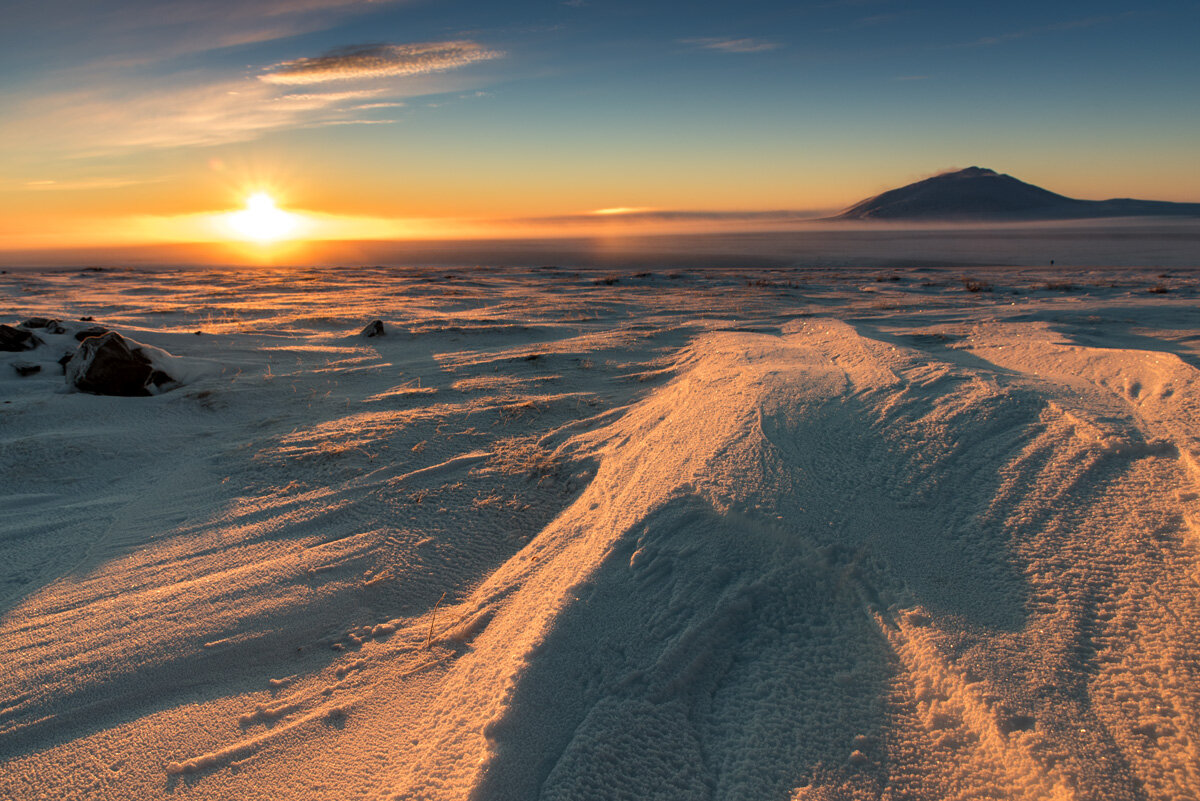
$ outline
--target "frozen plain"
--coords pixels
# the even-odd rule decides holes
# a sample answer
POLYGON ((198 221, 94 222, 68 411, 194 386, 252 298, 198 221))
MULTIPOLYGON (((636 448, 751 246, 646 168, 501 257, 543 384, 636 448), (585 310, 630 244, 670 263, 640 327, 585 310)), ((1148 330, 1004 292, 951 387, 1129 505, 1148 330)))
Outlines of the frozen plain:
POLYGON ((28 271, 0 275, 4 323, 38 315, 75 322, 81 315, 174 355, 185 386, 150 398, 118 398, 66 392, 54 348, 0 356, 0 796, 15 798, 487 799, 1197 798, 1200 784, 1200 274, 1188 270, 901 267, 893 269, 385 269, 28 271), (19 378, 6 362, 41 358, 42 372, 19 378), (358 330, 378 317, 388 333, 363 339, 358 330))

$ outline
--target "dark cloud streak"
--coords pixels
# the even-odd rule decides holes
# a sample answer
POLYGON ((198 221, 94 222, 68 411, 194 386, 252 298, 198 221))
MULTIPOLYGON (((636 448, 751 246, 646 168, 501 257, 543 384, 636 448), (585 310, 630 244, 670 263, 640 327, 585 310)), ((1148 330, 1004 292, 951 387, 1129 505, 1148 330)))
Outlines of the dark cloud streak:
POLYGON ((778 43, 754 38, 703 37, 679 40, 683 44, 692 45, 704 49, 727 53, 738 53, 742 54, 767 52, 781 47, 778 43))
POLYGON ((503 54, 470 41, 448 41, 413 44, 362 44, 337 49, 320 56, 296 59, 278 64, 259 76, 260 80, 273 84, 300 85, 348 80, 419 75, 459 68, 476 62, 498 58, 503 54))

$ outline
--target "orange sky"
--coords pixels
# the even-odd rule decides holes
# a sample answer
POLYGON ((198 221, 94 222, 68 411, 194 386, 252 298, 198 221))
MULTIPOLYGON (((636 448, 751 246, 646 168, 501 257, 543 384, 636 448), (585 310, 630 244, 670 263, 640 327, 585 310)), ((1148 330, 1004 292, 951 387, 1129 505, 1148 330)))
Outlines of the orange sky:
POLYGON ((1199 68, 1193 37, 1200 12, 1163 2, 1135 12, 1093 2, 1085 15, 1022 0, 1000 8, 915 3, 900 11, 872 1, 805 6, 770 0, 698 6, 683 18, 670 3, 459 3, 452 14, 435 4, 347 0, 274 0, 270 3, 122 0, 102 4, 47 0, 10 10, 0 43, 0 250, 228 239, 222 220, 260 191, 297 217, 291 235, 321 238, 540 236, 593 230, 596 210, 628 207, 657 213, 625 217, 632 230, 764 227, 760 212, 787 211, 794 217, 834 212, 867 197, 948 169, 979 164, 1072 197, 1200 201, 1200 103, 1193 78, 1199 68))

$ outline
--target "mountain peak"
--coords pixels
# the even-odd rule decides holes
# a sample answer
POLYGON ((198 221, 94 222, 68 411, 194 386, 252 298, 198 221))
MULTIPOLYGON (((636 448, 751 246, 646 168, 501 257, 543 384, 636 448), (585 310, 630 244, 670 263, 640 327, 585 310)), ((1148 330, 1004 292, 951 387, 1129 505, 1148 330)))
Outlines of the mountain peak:
POLYGON ((943 173, 881 194, 863 201, 838 216, 844 219, 959 219, 977 217, 1017 217, 1034 216, 1078 202, 986 168, 973 166, 960 170, 943 173))
POLYGON ((992 176, 999 176, 1000 174, 990 169, 976 166, 972 166, 964 169, 943 173, 935 177, 950 177, 963 178, 992 176))
POLYGON ((1129 216, 1200 216, 1200 204, 1176 203, 1122 199, 1099 201, 1080 200, 1060 195, 986 168, 972 166, 967 168, 943 173, 863 200, 835 217, 842 220, 963 221, 1045 220, 1129 216))

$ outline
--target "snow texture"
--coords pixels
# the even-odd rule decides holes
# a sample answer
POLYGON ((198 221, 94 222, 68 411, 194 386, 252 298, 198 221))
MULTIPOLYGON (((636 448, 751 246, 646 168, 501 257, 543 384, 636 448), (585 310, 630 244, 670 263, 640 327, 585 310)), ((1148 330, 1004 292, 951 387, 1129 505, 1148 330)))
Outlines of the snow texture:
POLYGON ((0 354, 0 361, 42 364, 32 376, 0 368, 0 797, 19 799, 715 799, 1192 799, 1200 790, 1200 275, 1129 270, 956 270, 914 267, 875 271, 826 269, 584 272, 560 269, 23 272, 0 275, 4 318, 64 320, 33 350, 0 354), (89 323, 121 332, 182 385, 148 398, 66 393, 60 358, 89 323), (357 335, 378 318, 388 336, 357 335))

